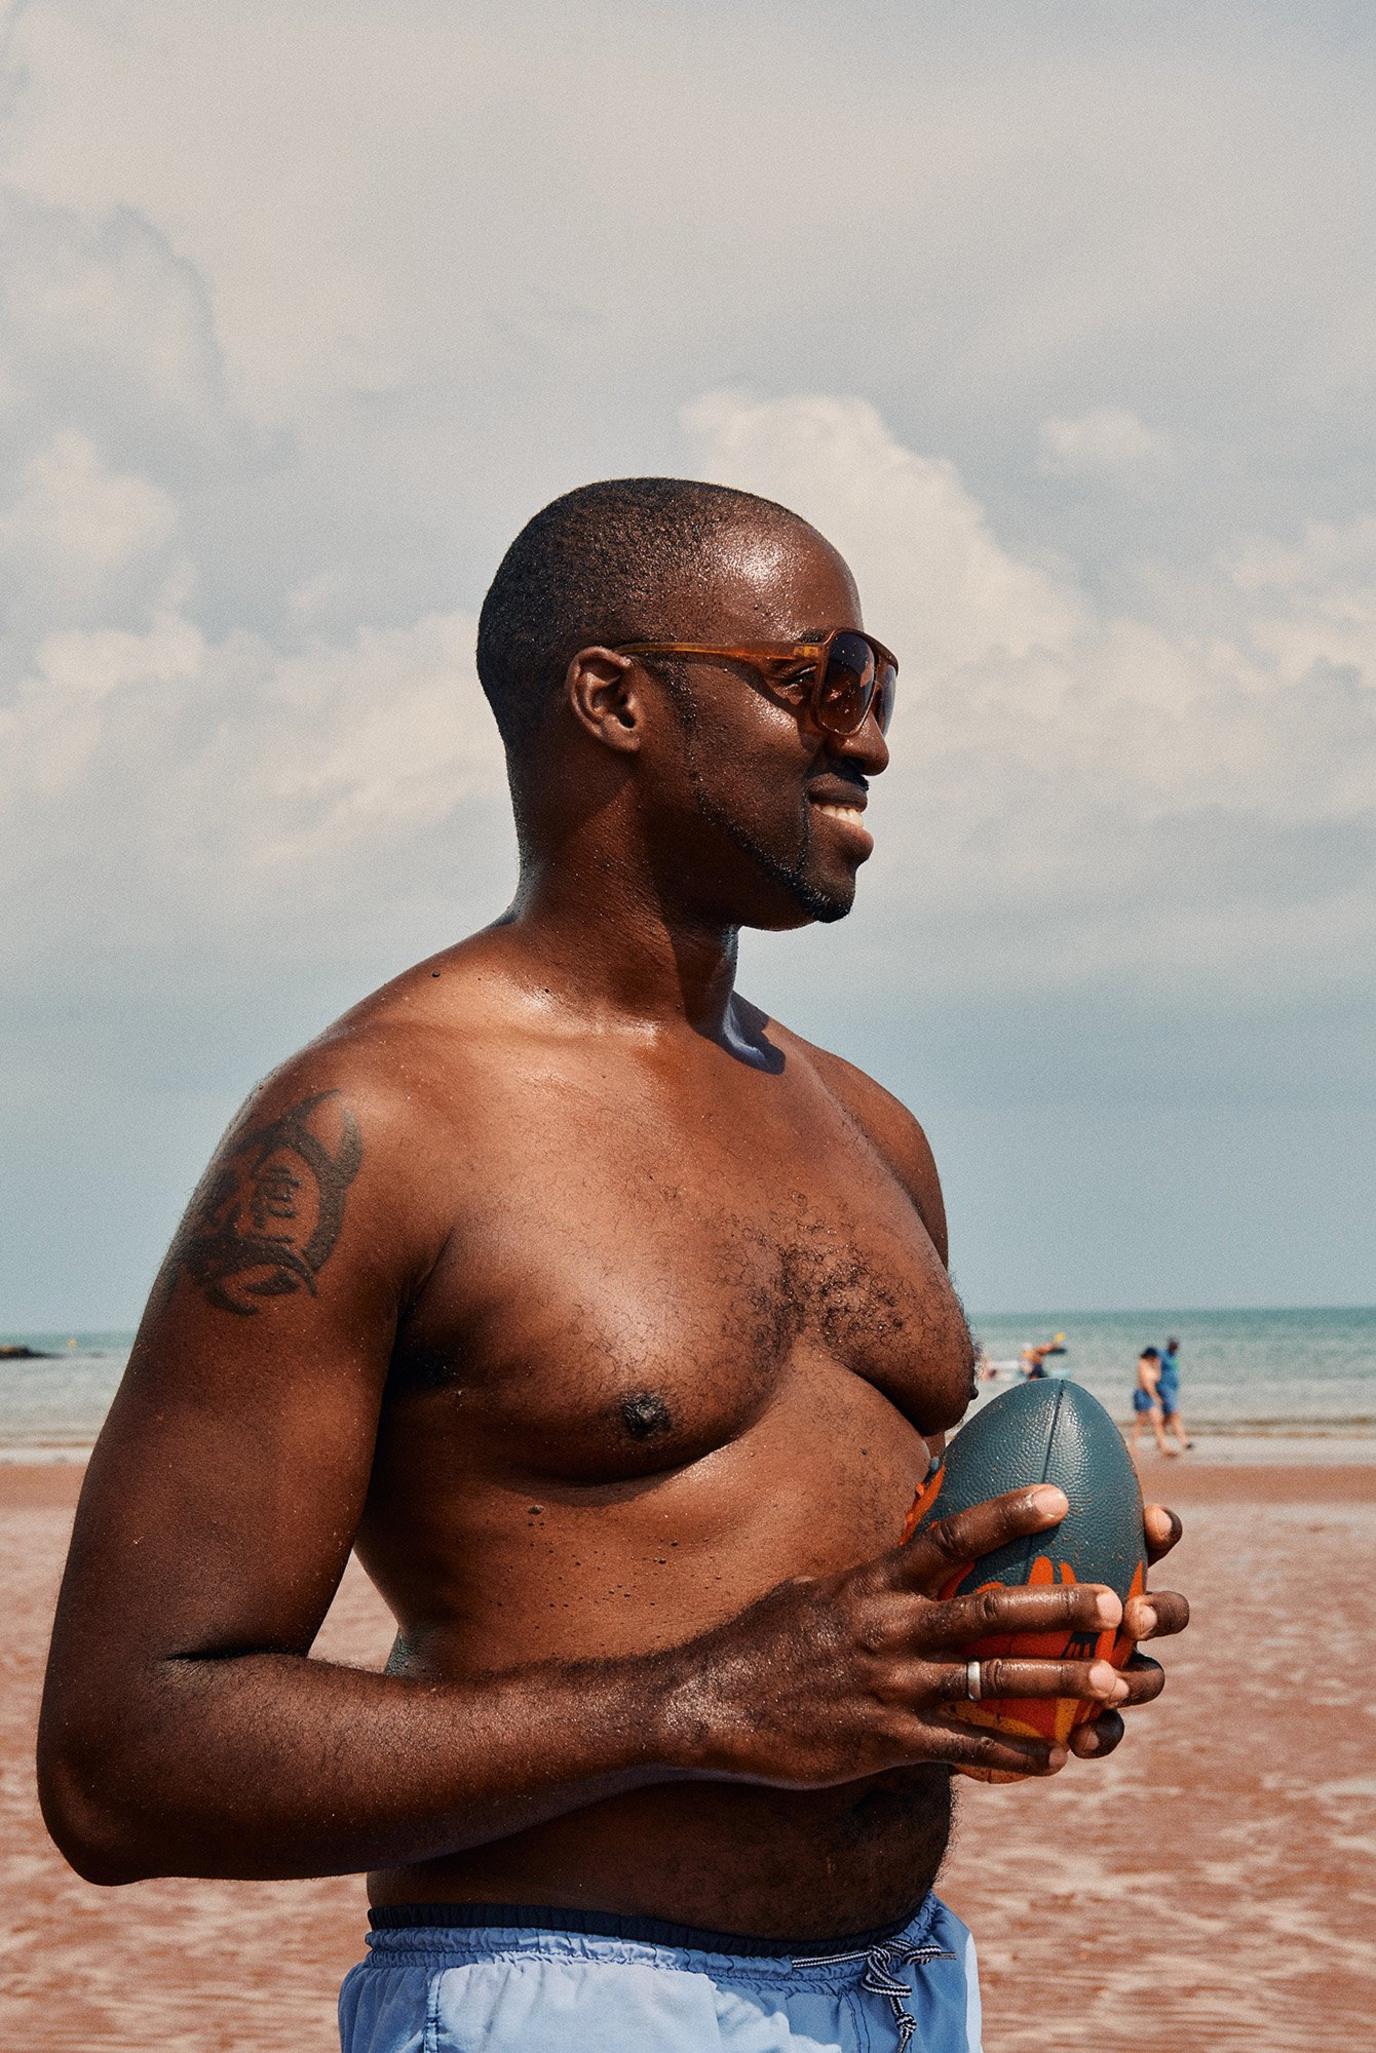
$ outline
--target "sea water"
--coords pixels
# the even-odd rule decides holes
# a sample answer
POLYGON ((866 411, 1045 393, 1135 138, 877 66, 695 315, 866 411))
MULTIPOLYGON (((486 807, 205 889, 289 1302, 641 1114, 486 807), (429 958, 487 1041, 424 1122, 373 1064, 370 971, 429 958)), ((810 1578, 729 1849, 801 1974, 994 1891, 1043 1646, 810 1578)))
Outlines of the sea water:
MULTIPOLYGON (((1066 1353, 1047 1362, 1048 1370, 1070 1373, 1126 1422, 1138 1355, 1147 1344, 1163 1350, 1168 1336, 1180 1339, 1180 1411, 1189 1430, 1238 1435, 1316 1434, 1357 1437, 1376 1434, 1376 1308, 1224 1311, 1052 1312, 971 1317, 976 1339, 991 1360, 1016 1364, 1021 1348, 1065 1334, 1066 1353)), ((0 1360, 0 1451, 78 1450, 92 1444, 127 1361, 131 1337, 128 1333, 0 1333, 0 1340, 27 1345, 50 1357, 42 1360, 0 1360)), ((1007 1368, 1001 1378, 980 1385, 981 1402, 1010 1384, 1017 1372, 1007 1368)))
MULTIPOLYGON (((1368 1434, 1376 1432, 1376 1308, 1348 1308, 1087 1313, 1058 1312, 971 1318, 976 1338, 991 1361, 1017 1362, 1023 1346, 1048 1342, 1064 1332, 1066 1353, 1045 1362, 1048 1372, 1068 1372, 1119 1417, 1129 1418, 1138 1357, 1149 1344, 1164 1353, 1168 1337, 1179 1339, 1180 1414, 1188 1429, 1229 1434, 1368 1434)), ((1008 1386, 1010 1371, 980 1388, 990 1394, 1008 1386)))

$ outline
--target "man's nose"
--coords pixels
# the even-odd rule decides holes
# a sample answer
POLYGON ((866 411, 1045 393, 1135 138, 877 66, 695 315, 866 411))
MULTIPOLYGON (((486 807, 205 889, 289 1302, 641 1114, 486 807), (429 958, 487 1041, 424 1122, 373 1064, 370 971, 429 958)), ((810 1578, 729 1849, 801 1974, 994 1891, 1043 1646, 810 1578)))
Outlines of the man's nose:
POLYGON ((887 768, 891 754, 872 707, 862 726, 853 734, 845 736, 827 736, 828 752, 839 759, 856 764, 866 776, 878 776, 887 768))

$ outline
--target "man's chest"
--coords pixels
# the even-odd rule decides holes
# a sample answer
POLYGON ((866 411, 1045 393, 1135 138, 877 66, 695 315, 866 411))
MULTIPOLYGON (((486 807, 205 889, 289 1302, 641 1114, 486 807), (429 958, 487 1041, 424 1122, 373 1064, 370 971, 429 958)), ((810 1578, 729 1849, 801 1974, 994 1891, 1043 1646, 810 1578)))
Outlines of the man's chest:
POLYGON ((747 1433, 803 1376, 824 1406, 856 1378, 919 1428, 949 1411, 951 1383, 968 1380, 970 1345, 960 1308, 913 1201, 865 1134, 824 1094, 780 1094, 761 1108, 746 1091, 732 1104, 652 1101, 578 1090, 537 1094, 511 1146, 471 1165, 481 1202, 465 1201, 444 1255, 401 1339, 394 1389, 466 1415, 472 1430, 505 1456, 587 1481, 651 1474, 701 1457, 747 1433))

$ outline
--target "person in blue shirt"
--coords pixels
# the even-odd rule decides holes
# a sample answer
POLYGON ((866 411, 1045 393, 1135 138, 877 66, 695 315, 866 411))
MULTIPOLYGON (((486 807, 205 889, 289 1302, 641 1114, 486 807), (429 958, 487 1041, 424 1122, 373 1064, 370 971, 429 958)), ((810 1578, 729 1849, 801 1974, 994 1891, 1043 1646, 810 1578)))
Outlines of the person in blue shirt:
POLYGON ((1164 1352, 1160 1359, 1160 1372, 1157 1391, 1165 1431, 1172 1433, 1182 1449, 1189 1449, 1193 1443, 1186 1435, 1179 1408, 1179 1339, 1172 1337, 1167 1340, 1164 1352))
POLYGON ((1177 1450, 1168 1446, 1165 1440, 1159 1390, 1161 1355, 1155 1347, 1146 1346, 1138 1359, 1135 1385, 1132 1395, 1133 1417, 1129 1447, 1134 1460, 1137 1455, 1143 1425, 1149 1423, 1160 1454, 1173 1456, 1177 1450))

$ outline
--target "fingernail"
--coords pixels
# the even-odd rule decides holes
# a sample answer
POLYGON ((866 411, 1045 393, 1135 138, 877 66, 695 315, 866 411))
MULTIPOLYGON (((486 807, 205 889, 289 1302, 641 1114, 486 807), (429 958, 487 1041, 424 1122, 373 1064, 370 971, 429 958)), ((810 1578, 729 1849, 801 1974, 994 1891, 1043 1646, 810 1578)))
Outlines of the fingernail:
POLYGON ((1129 1693, 1129 1686, 1127 1682, 1119 1677, 1110 1693, 1108 1701, 1113 1705, 1125 1701, 1129 1693))
POLYGON ((1098 1734, 1090 1727, 1084 1733, 1081 1743, 1082 1750, 1093 1755, 1102 1749, 1098 1734))
POLYGON ((1045 1515, 1063 1518, 1069 1510, 1068 1500, 1064 1492, 1055 1486, 1041 1486, 1034 1491, 1032 1501, 1035 1510, 1045 1515))
POLYGON ((1146 1605, 1140 1608, 1137 1615, 1141 1626, 1143 1636, 1155 1629, 1158 1623, 1158 1616, 1153 1607, 1146 1605))
POLYGON ((1122 1619, 1122 1605, 1117 1596, 1111 1591, 1105 1591, 1099 1595, 1096 1602, 1095 1615, 1097 1623, 1104 1626, 1116 1625, 1122 1619))
POLYGON ((1065 1764, 1068 1758, 1068 1752, 1066 1748, 1058 1744, 1053 1746, 1050 1751, 1047 1762, 1048 1772, 1058 1772, 1065 1764))
MULTIPOLYGON (((1116 1701, 1117 1689, 1121 1680, 1110 1664, 1104 1661, 1097 1661, 1091 1667, 1089 1677, 1090 1684, 1096 1695, 1116 1701)), ((1123 1693, 1126 1694, 1126 1686, 1122 1685, 1123 1693)))

